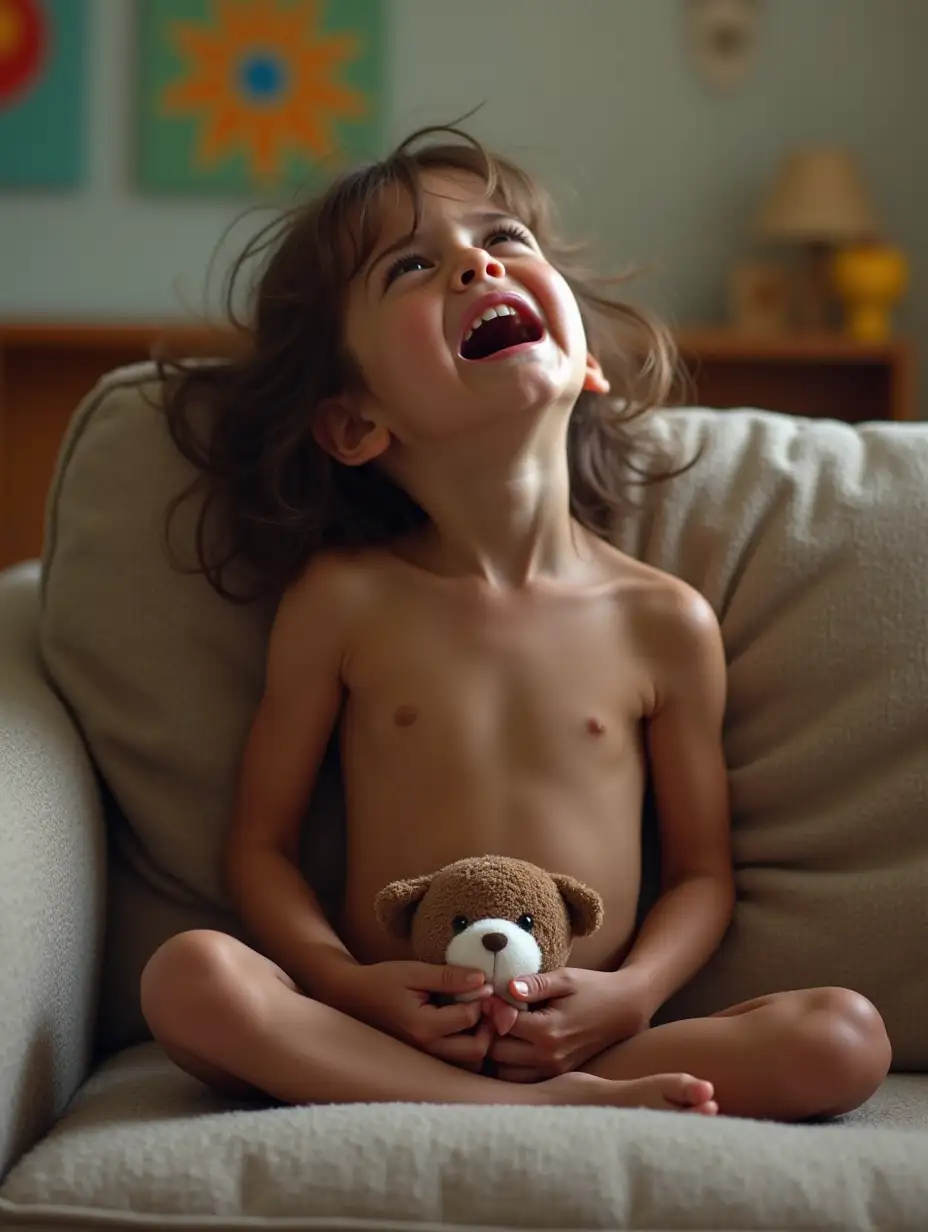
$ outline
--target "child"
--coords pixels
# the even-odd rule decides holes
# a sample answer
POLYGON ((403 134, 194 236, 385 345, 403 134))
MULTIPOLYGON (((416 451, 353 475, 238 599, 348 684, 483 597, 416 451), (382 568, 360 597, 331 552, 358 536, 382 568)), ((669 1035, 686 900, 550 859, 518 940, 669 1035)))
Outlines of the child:
POLYGON ((626 484, 637 477, 624 421, 667 396, 673 351, 660 325, 594 291, 552 235, 548 197, 521 171, 455 130, 423 129, 380 164, 344 175, 317 200, 288 217, 258 286, 250 350, 234 361, 184 374, 168 396, 168 419, 177 444, 198 466, 230 529, 231 549, 217 562, 200 542, 201 567, 224 594, 225 563, 243 558, 263 586, 283 593, 269 642, 265 691, 247 741, 224 864, 228 893, 260 951, 206 930, 174 936, 153 955, 142 977, 142 1005, 152 1032, 178 1064, 215 1087, 292 1102, 595 1103, 791 1119, 837 1114, 857 1106, 881 1084, 891 1053, 881 1018, 866 999, 843 988, 819 988, 768 995, 708 1018, 649 1027, 653 1014, 717 949, 734 902, 726 773, 721 744, 726 672, 719 628, 709 605, 687 585, 616 551, 608 539, 626 484), (517 1014, 494 1000, 436 1006, 429 994, 469 991, 482 974, 419 963, 377 928, 374 895, 388 882, 483 852, 522 857, 595 886, 606 904, 603 929, 574 947, 573 966, 512 987, 537 1012, 517 1014), (331 732, 338 728, 348 815, 345 901, 333 928, 297 867, 301 819, 331 732), (662 848, 662 895, 634 934, 641 864, 640 818, 647 772, 656 795, 662 848), (204 394, 217 414, 205 446, 190 425, 204 394))

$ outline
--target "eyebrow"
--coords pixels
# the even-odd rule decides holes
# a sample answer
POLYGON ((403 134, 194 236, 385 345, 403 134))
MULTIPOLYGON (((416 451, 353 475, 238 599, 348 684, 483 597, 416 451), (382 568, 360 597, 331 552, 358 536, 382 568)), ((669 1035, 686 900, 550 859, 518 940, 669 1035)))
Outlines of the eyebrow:
MULTIPOLYGON (((412 231, 399 237, 380 252, 370 261, 364 280, 367 286, 375 268, 383 259, 408 246, 416 236, 422 232, 412 231)), ((508 212, 499 210, 487 210, 469 214, 462 221, 468 226, 485 225, 502 220, 519 221, 514 215, 508 212)))

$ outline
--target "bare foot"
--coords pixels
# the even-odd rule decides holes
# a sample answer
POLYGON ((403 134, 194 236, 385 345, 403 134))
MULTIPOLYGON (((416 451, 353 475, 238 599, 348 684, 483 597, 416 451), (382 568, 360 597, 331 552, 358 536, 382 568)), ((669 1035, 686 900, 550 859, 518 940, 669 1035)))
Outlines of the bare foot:
POLYGON ((683 1111, 705 1115, 717 1115, 718 1107, 713 1097, 714 1091, 711 1082, 697 1079, 687 1074, 662 1074, 634 1080, 610 1080, 587 1074, 571 1072, 540 1083, 538 1089, 546 1095, 552 1103, 572 1105, 608 1105, 620 1107, 642 1107, 654 1109, 683 1111))

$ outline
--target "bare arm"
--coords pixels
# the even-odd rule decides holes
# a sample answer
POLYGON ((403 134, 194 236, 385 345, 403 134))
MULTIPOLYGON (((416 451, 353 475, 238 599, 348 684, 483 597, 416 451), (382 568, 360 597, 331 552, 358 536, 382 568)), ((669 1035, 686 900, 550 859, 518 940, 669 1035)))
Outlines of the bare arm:
POLYGON ((235 811, 224 852, 224 874, 231 901, 260 946, 306 991, 327 1000, 339 971, 356 963, 327 921, 299 866, 300 829, 318 770, 343 701, 342 665, 358 607, 360 586, 354 566, 341 560, 319 558, 283 597, 273 627, 268 650, 265 690, 248 736, 242 759, 235 811))
POLYGON ((648 749, 660 829, 662 852, 661 896, 647 916, 622 969, 639 974, 649 1016, 702 967, 719 944, 730 921, 734 903, 728 784, 721 739, 725 699, 726 669, 721 635, 712 609, 701 597, 680 583, 663 598, 651 630, 658 639, 657 705, 647 727, 648 749))

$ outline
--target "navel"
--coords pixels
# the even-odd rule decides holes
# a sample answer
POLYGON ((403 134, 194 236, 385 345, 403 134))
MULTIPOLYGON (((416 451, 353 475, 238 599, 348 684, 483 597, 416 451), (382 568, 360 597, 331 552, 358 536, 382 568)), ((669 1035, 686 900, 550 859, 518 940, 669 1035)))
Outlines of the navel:
POLYGON ((591 735, 598 736, 602 736, 606 732, 605 724, 598 717, 589 717, 586 722, 586 729, 591 735))
POLYGON ((395 710, 393 718, 395 725, 399 727, 407 727, 412 725, 418 720, 418 711, 416 706, 405 704, 400 706, 395 710))

